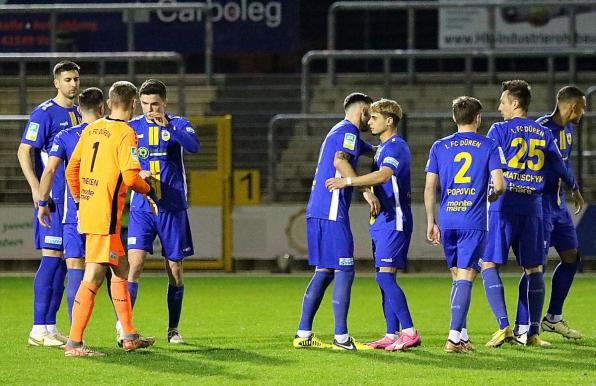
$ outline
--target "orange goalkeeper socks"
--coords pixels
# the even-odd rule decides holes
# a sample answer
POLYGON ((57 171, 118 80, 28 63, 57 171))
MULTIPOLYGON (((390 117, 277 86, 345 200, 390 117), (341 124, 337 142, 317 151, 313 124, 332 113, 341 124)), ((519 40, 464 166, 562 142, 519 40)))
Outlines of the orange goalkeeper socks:
POLYGON ((82 281, 76 294, 72 310, 72 323, 69 338, 69 340, 77 343, 82 342, 83 333, 86 328, 94 307, 94 300, 99 287, 89 282, 82 281))
POLYGON ((128 290, 128 281, 112 275, 111 284, 111 290, 113 303, 115 311, 122 326, 123 333, 126 335, 137 333, 133 325, 132 320, 132 309, 129 291, 128 290))

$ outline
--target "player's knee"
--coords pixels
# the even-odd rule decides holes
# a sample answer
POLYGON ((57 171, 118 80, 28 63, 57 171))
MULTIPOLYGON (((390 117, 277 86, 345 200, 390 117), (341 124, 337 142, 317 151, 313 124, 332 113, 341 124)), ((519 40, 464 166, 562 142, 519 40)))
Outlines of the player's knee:
POLYGON ((496 263, 492 262, 482 262, 481 269, 482 271, 493 268, 497 269, 498 268, 496 263))
POLYGON ((541 265, 537 265, 539 266, 524 267, 524 272, 528 275, 534 274, 535 273, 539 273, 543 272, 543 266, 541 265))
POLYGON ((83 258, 67 258, 69 259, 65 259, 66 263, 67 269, 78 269, 83 270, 85 269, 85 265, 84 260, 83 258))
POLYGON ((560 253, 560 257, 562 262, 566 264, 574 264, 579 262, 580 261, 580 257, 579 252, 575 249, 572 250, 564 251, 560 253))

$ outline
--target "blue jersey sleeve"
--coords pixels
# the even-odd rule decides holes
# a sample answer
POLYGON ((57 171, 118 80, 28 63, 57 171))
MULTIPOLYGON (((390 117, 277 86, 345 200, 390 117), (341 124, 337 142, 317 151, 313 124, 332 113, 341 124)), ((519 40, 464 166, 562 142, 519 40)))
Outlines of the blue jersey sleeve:
POLYGON ((562 180, 573 190, 577 190, 577 187, 573 173, 568 169, 552 136, 549 131, 545 131, 546 149, 545 147, 547 162, 551 163, 553 169, 557 174, 561 175, 562 180))
POLYGON ((54 141, 49 153, 49 156, 53 156, 63 159, 61 160, 65 160, 67 159, 67 155, 66 146, 63 140, 61 135, 59 135, 55 137, 54 141))
POLYGON ((360 141, 356 133, 346 132, 341 132, 333 135, 331 139, 334 141, 334 154, 339 151, 345 152, 357 158, 360 153, 360 141))
POLYGON ((21 141, 23 143, 28 144, 35 148, 40 149, 44 148, 46 140, 50 133, 50 118, 48 113, 42 109, 37 109, 32 112, 21 141))
POLYGON ((406 161, 403 157, 405 156, 405 152, 399 151, 398 146, 389 146, 381 155, 379 168, 386 167, 392 170, 394 176, 397 176, 403 168, 406 161))
POLYGON ((360 150, 359 155, 365 155, 370 153, 374 151, 374 146, 361 139, 359 139, 360 143, 360 150))
POLYGON ((437 159, 436 154, 436 150, 437 142, 435 142, 432 146, 429 152, 429 157, 425 168, 425 172, 431 172, 429 173, 439 174, 439 168, 437 159))
POLYGON ((189 121, 185 119, 181 118, 171 119, 168 129, 170 130, 173 139, 179 144, 187 151, 191 153, 197 153, 200 148, 200 142, 198 137, 194 129, 189 121))
POLYGON ((506 169, 506 160, 503 152, 501 148, 495 143, 494 139, 491 143, 489 158, 489 170, 491 171, 499 169, 506 169))

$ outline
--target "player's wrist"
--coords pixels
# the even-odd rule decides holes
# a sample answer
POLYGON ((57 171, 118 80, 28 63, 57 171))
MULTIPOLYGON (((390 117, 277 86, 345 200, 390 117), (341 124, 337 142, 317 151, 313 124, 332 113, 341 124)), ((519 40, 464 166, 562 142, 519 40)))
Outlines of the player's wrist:
POLYGON ((48 205, 48 201, 47 200, 43 200, 41 199, 39 200, 38 201, 38 206, 41 207, 46 207, 48 205))
POLYGON ((352 186, 352 179, 351 177, 347 177, 346 180, 346 186, 352 186))

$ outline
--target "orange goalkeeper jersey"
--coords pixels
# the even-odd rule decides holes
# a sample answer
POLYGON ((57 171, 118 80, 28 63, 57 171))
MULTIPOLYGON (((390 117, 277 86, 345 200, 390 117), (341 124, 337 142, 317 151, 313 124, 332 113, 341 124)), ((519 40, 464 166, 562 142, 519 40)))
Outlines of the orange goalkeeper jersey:
POLYGON ((127 187, 145 195, 151 188, 138 174, 141 169, 138 158, 137 147, 137 138, 132 128, 125 121, 108 118, 100 119, 88 125, 84 130, 67 166, 66 175, 69 186, 74 199, 80 203, 79 210, 79 223, 81 233, 90 234, 114 234, 120 232, 121 217, 125 203, 127 187))

